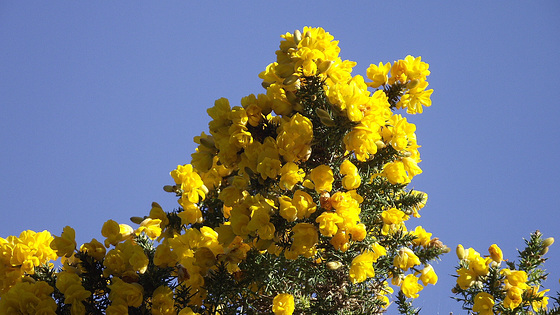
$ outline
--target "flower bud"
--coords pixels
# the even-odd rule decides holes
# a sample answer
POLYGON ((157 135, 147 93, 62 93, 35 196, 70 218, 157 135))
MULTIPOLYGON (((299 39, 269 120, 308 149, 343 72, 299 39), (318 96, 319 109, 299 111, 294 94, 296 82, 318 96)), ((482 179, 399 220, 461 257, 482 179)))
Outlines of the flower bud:
POLYGON ((300 31, 299 30, 295 30, 293 36, 294 40, 296 44, 297 45, 302 39, 302 35, 300 31))
POLYGON ((307 31, 304 35, 305 38, 308 38, 312 36, 311 32, 309 31, 307 31))
POLYGON ((200 141, 200 144, 206 147, 213 149, 215 149, 215 143, 212 137, 203 138, 201 137, 199 141, 200 141))
POLYGON ((339 261, 331 261, 326 263, 327 268, 331 270, 335 270, 339 269, 342 265, 343 264, 339 261))
POLYGON ((321 207, 325 209, 326 210, 331 210, 332 208, 332 206, 330 198, 330 193, 326 191, 323 191, 320 195, 320 199, 319 199, 321 207))
POLYGON ((322 124, 328 127, 332 127, 336 126, 336 124, 332 119, 328 118, 320 117, 320 120, 322 124))
POLYGON ((540 256, 544 256, 547 252, 548 254, 549 247, 546 247, 542 248, 539 254, 540 256))
POLYGON ((407 85, 408 90, 409 89, 412 89, 416 87, 417 85, 418 87, 419 81, 418 79, 414 79, 414 80, 409 81, 407 85))
POLYGON ((293 74, 284 79, 283 84, 284 85, 290 85, 298 81, 299 77, 298 75, 293 74))
POLYGON ((321 118, 322 117, 328 118, 330 119, 331 117, 329 113, 325 110, 320 108, 316 108, 315 113, 316 111, 317 116, 321 118))
POLYGON ((383 141, 379 140, 378 139, 375 143, 378 149, 381 149, 386 147, 386 145, 383 141))
POLYGON ((546 239, 543 242, 543 247, 550 247, 554 242, 554 238, 552 237, 550 237, 546 239))
POLYGON ((141 224, 146 217, 141 217, 135 216, 130 218, 130 221, 137 224, 141 224))
POLYGON ((294 73, 294 68, 292 63, 287 63, 289 64, 279 64, 275 69, 275 73, 281 78, 286 78, 294 73))
POLYGON ((464 248, 460 243, 458 246, 457 244, 456 252, 458 259, 462 260, 463 259, 467 256, 466 255, 464 248))
POLYGON ((318 69, 319 73, 326 73, 331 67, 334 63, 334 61, 330 60, 325 60, 327 61, 323 61, 318 65, 318 69))
POLYGON ((163 188, 164 191, 169 192, 176 192, 176 186, 167 185, 166 184, 163 188))

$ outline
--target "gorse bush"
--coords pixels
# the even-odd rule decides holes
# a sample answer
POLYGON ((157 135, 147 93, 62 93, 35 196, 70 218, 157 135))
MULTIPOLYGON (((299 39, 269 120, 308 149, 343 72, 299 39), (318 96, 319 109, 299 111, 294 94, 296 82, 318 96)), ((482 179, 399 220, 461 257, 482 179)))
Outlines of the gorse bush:
MULTIPOLYGON (((420 114, 431 102, 427 79, 430 66, 418 57, 409 56, 396 62, 368 66, 366 77, 350 74, 357 63, 339 58, 338 41, 322 29, 306 27, 301 31, 283 34, 275 60, 260 75, 265 93, 245 96, 235 107, 226 98, 218 99, 208 112, 211 118, 208 132, 194 138, 198 146, 189 164, 180 165, 170 173, 175 183, 163 189, 177 196, 180 207, 167 213, 156 202, 147 216, 130 218, 136 228, 109 219, 100 230, 105 240, 93 240, 78 247, 72 227, 65 227, 60 236, 30 231, 0 240, 0 314, 381 314, 392 304, 402 314, 418 313, 411 303, 425 286, 437 283, 438 278, 431 264, 450 249, 417 223, 428 194, 407 188, 413 177, 421 173, 416 128, 403 114, 420 114), (52 262, 59 258, 63 267, 55 269, 52 262)), ((488 259, 471 250, 458 249, 460 264, 455 292, 465 308, 476 312, 514 314, 533 311, 546 312, 548 299, 539 288, 545 272, 539 269, 544 251, 552 242, 534 234, 519 265, 507 262, 507 268, 501 269, 501 252, 497 246, 492 247, 488 259)))

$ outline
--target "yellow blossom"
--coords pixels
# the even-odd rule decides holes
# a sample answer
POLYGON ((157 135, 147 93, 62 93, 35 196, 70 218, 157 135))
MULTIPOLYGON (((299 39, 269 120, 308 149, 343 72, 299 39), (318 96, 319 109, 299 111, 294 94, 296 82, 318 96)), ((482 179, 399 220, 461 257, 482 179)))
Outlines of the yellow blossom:
POLYGON ((495 303, 494 300, 493 296, 488 293, 484 292, 478 292, 474 299, 474 304, 472 308, 473 311, 476 312, 481 315, 492 315, 494 314, 493 310, 492 310, 495 303))
POLYGON ((489 247, 490 258, 491 256, 492 260, 498 263, 500 263, 503 259, 503 254, 501 249, 495 244, 494 244, 489 247))
POLYGON ((60 237, 55 236, 53 241, 51 243, 51 248, 56 251, 57 255, 60 257, 64 256, 69 257, 73 254, 75 249, 77 245, 75 239, 75 233, 74 229, 69 226, 65 226, 60 237))
POLYGON ((418 257, 411 249, 404 247, 399 250, 399 251, 395 257, 393 263, 394 266, 399 268, 405 271, 414 266, 419 265, 420 265, 420 261, 418 257))
POLYGON ((504 299, 503 303, 506 308, 514 309, 515 308, 521 304, 523 300, 522 297, 523 293, 523 289, 520 288, 515 286, 512 286, 507 290, 505 299, 504 299))
POLYGON ((368 83, 368 86, 374 88, 387 84, 388 80, 388 74, 391 68, 391 65, 388 61, 385 65, 380 61, 379 65, 371 64, 368 68, 366 73, 368 78, 374 82, 368 83))
POLYGON ((88 243, 84 243, 80 248, 80 251, 86 252, 88 255, 92 257, 98 261, 101 261, 105 257, 106 251, 105 247, 98 241, 94 238, 88 243))
POLYGON ((280 184, 279 182, 281 188, 289 190, 293 189, 294 185, 303 180, 305 176, 305 172, 301 169, 293 162, 289 162, 284 164, 280 170, 281 179, 280 177, 280 184))
POLYGON ((275 315, 292 315, 295 309, 294 298, 291 294, 284 293, 281 293, 281 294, 276 295, 273 300, 273 304, 272 309, 275 315))
POLYGON ((310 178, 313 182, 315 186, 315 190, 319 193, 323 191, 331 191, 334 180, 332 169, 327 165, 319 165, 312 170, 309 175, 310 178))
POLYGON ((319 227, 321 234, 328 237, 332 237, 338 230, 337 224, 343 223, 343 219, 335 213, 329 212, 323 212, 318 218, 317 216, 316 222, 319 223, 319 227))
POLYGON ((352 190, 358 188, 361 183, 361 178, 357 168, 353 163, 348 160, 344 160, 340 166, 340 174, 345 175, 342 181, 343 187, 348 190, 352 190))
POLYGON ((461 289, 465 290, 472 286, 476 280, 477 276, 477 274, 473 271, 465 268, 461 268, 457 270, 458 275, 457 282, 461 289))
POLYGON ((430 264, 427 264, 422 270, 419 277, 425 287, 429 283, 434 285, 438 282, 438 277, 433 268, 430 264))
POLYGON ((401 290, 406 297, 411 298, 416 298, 420 295, 417 293, 423 289, 422 285, 418 283, 418 278, 412 274, 409 274, 402 280, 401 285, 401 290))
POLYGON ((370 251, 367 251, 361 254, 360 254, 353 259, 351 265, 350 264, 349 276, 352 283, 359 283, 364 281, 368 278, 373 277, 375 274, 373 267, 373 263, 377 260, 375 253, 370 251))
POLYGON ((151 239, 153 240, 160 236, 160 235, 162 231, 161 226, 160 228, 161 220, 159 219, 155 219, 147 218, 142 221, 140 225, 134 232, 136 235, 140 235, 143 232, 151 239))

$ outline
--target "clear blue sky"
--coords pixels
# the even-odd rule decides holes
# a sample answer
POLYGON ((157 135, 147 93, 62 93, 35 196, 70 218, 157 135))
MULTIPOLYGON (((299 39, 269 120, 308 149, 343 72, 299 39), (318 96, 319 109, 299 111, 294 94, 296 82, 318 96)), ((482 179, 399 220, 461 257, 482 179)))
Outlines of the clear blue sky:
MULTIPOLYGON (((100 226, 109 218, 125 224, 130 216, 148 214, 152 200, 160 203, 168 211, 178 206, 175 197, 162 191, 162 186, 173 182, 168 173, 178 165, 188 163, 195 147, 191 139, 207 129, 208 117, 205 110, 218 98, 225 97, 237 105, 242 96, 263 92, 258 75, 275 57, 281 34, 309 25, 323 27, 339 40, 342 58, 359 62, 354 73, 363 74, 370 63, 391 62, 410 54, 430 63, 433 106, 408 120, 416 124, 424 173, 413 180, 412 187, 430 194, 422 218, 408 225, 422 225, 453 249, 459 243, 484 253, 493 242, 501 246, 507 258, 515 258, 517 248, 523 248, 522 238, 537 229, 559 241, 551 248, 547 268, 552 273, 547 287, 557 292, 560 278, 559 189, 560 168, 557 161, 560 152, 558 134, 560 71, 560 4, 556 1, 436 1, 407 1, 401 2, 353 1, 340 5, 333 1, 225 2, 219 5, 206 1, 117 1, 42 1, 0 2, 0 201, 2 213, 0 236, 17 235, 24 229, 47 230, 59 235, 66 224, 75 227, 79 243, 100 237, 100 226)), ((434 266, 440 278, 438 285, 427 287, 416 303, 427 314, 461 313, 459 304, 450 299, 456 255, 452 252, 434 266)))

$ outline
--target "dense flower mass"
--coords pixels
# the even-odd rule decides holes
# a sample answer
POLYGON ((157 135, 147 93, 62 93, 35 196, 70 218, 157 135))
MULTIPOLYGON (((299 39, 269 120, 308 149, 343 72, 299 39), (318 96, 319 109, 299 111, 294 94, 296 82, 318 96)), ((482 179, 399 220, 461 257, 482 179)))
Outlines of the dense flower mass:
MULTIPOLYGON (((248 95, 235 104, 224 98, 217 99, 207 112, 211 119, 206 131, 193 138, 197 146, 190 163, 178 165, 170 174, 174 184, 163 187, 178 198, 179 208, 167 213, 155 202, 148 215, 130 218, 135 227, 108 219, 103 225, 100 233, 104 238, 77 246, 74 229, 66 226, 60 236, 29 231, 0 240, 0 309, 1 313, 66 314, 169 314, 380 314, 393 302, 403 314, 416 313, 411 303, 428 284, 437 284, 438 276, 430 263, 449 249, 421 226, 410 229, 406 226, 419 217, 427 199, 427 194, 406 187, 422 170, 416 127, 403 114, 418 114, 431 104, 427 80, 429 65, 417 57, 409 56, 397 61, 369 65, 365 76, 352 73, 357 62, 341 59, 338 41, 322 28, 306 27, 283 35, 275 59, 261 74, 263 93, 248 95), (55 269, 51 262, 61 257, 62 268, 55 269)), ((468 300, 473 311, 489 313, 503 299, 503 308, 513 310, 530 303, 534 310, 547 308, 546 290, 542 291, 530 281, 530 274, 512 268, 495 271, 503 259, 501 250, 493 245, 487 258, 472 250, 461 251, 456 290, 470 290, 492 274, 501 281, 501 297, 480 293, 468 300)))
MULTIPOLYGON (((542 258, 555 239, 551 238, 543 240, 539 231, 531 235, 530 239, 526 241, 526 248, 518 253, 520 260, 517 266, 515 262, 505 260, 501 249, 495 243, 488 248, 489 255, 484 258, 472 248, 466 249, 460 244, 457 248, 457 255, 460 261, 457 271, 457 285, 452 291, 461 297, 457 299, 463 302, 465 306, 472 306, 472 310, 480 314, 535 314, 533 313, 547 311, 548 298, 545 294, 550 290, 539 291, 539 283, 547 277, 540 266, 546 259, 542 258), (506 267, 501 266, 503 261, 507 261, 506 267)), ((552 310, 550 314, 556 314, 558 310, 552 310)))

